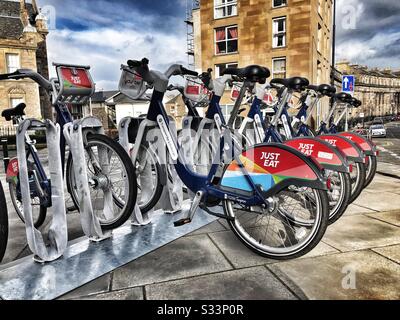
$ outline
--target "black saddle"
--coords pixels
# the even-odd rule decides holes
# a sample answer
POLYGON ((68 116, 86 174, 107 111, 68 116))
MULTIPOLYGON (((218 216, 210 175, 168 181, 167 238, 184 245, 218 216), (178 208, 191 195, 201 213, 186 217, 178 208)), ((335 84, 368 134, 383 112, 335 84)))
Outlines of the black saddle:
POLYGON ((363 103, 359 100, 355 98, 352 98, 351 101, 351 105, 355 108, 359 108, 362 104, 363 103))
POLYGON ((333 86, 327 84, 323 84, 318 86, 310 85, 309 84, 308 89, 312 90, 319 93, 324 96, 331 97, 336 93, 336 88, 333 86))
POLYGON ((353 99, 351 95, 347 93, 342 92, 337 94, 336 93, 335 98, 336 100, 341 102, 344 103, 351 103, 352 98, 353 99))
POLYGON ((262 84, 266 83, 266 79, 271 76, 270 75, 270 71, 268 68, 259 66, 257 65, 253 65, 243 68, 228 68, 224 71, 223 71, 222 75, 232 75, 240 77, 252 82, 257 82, 262 84))
POLYGON ((10 121, 14 118, 12 117, 23 116, 25 115, 24 109, 25 111, 26 105, 25 103, 21 103, 14 108, 7 109, 2 112, 2 117, 3 117, 8 121, 10 121))
POLYGON ((271 81, 271 85, 275 85, 277 84, 296 91, 304 91, 309 85, 309 80, 305 78, 301 77, 292 77, 294 78, 279 79, 281 78, 274 79, 271 81))

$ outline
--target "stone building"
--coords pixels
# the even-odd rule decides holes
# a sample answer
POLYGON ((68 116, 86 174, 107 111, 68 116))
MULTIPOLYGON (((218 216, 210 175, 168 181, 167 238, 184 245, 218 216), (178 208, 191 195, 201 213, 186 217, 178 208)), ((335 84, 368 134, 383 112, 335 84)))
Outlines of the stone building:
MULTIPOLYGON (((219 76, 226 67, 243 67, 250 64, 258 64, 268 67, 271 71, 273 78, 281 77, 302 76, 308 78, 312 84, 330 83, 332 47, 332 23, 333 5, 332 0, 201 0, 199 9, 195 10, 193 14, 193 24, 195 43, 195 63, 197 71, 213 68, 215 77, 219 76)), ((223 101, 228 109, 232 103, 227 95, 223 101)))
MULTIPOLYGON (((48 31, 44 16, 40 14, 36 1, 32 0, 29 4, 25 0, 13 1, 0 0, 0 73, 10 73, 20 68, 37 70, 39 73, 48 78, 48 69, 46 39, 48 31)), ((16 81, 14 80, 0 82, 0 111, 6 108, 13 107, 24 101, 27 105, 26 113, 29 117, 42 118, 52 118, 52 112, 50 103, 44 92, 32 81, 28 79, 16 81)), ((4 126, 9 125, 4 119, 0 119, 0 126, 4 126)))
POLYGON ((355 97, 363 102, 363 106, 359 109, 353 110, 352 117, 359 117, 360 113, 363 113, 366 118, 371 118, 379 116, 385 116, 389 115, 400 114, 400 72, 394 72, 389 69, 374 69, 344 61, 346 62, 339 62, 335 67, 343 74, 350 75, 354 75, 356 79, 355 90, 355 97))

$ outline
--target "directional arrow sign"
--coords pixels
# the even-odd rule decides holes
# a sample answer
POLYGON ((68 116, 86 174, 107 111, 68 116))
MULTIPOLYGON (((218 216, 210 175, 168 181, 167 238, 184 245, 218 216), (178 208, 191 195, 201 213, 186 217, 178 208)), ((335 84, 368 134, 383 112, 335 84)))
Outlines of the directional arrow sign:
POLYGON ((351 75, 344 75, 342 79, 342 91, 347 93, 354 94, 355 86, 355 76, 351 75))

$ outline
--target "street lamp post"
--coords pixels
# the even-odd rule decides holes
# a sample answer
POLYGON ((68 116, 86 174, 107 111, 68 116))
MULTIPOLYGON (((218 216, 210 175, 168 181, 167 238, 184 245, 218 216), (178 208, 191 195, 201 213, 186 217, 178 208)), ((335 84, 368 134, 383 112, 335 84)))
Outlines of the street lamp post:
MULTIPOLYGON (((336 0, 333 0, 333 12, 332 41, 332 57, 331 76, 331 85, 334 86, 335 84, 335 75, 336 67, 335 69, 336 53, 336 0)), ((331 98, 331 108, 333 108, 334 104, 334 100, 335 99, 331 98)))

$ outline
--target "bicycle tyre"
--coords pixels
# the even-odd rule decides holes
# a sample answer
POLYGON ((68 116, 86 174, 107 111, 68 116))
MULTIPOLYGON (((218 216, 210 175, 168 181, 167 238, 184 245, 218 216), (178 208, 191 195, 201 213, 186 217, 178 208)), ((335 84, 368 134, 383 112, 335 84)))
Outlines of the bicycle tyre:
POLYGON ((2 186, 1 181, 0 184, 0 263, 4 257, 7 248, 8 238, 8 214, 6 201, 3 187, 2 186))
POLYGON ((346 211, 349 205, 349 203, 351 196, 351 179, 349 174, 347 173, 339 172, 339 175, 341 183, 344 187, 344 193, 341 206, 337 209, 335 213, 330 212, 329 223, 329 225, 331 225, 338 221, 343 215, 346 211))
POLYGON ((375 156, 368 156, 368 160, 369 162, 368 166, 366 170, 367 171, 366 174, 367 174, 365 183, 364 188, 367 188, 372 182, 376 174, 377 170, 377 157, 375 156))
MULTIPOLYGON (((129 219, 134 211, 137 198, 137 183, 135 170, 129 156, 120 144, 114 140, 104 135, 96 134, 90 134, 87 138, 88 144, 94 144, 96 141, 106 145, 116 153, 122 162, 125 168, 128 181, 129 194, 127 204, 117 220, 111 223, 101 223, 101 228, 105 231, 116 229, 126 223, 129 219)), ((73 191, 72 183, 73 161, 72 156, 70 153, 67 163, 67 187, 76 208, 79 208, 77 196, 73 191)))
MULTIPOLYGON (((15 193, 15 187, 13 183, 9 181, 9 191, 11 200, 14 208, 18 216, 23 223, 25 223, 25 220, 24 215, 20 210, 17 203, 17 197, 15 193)), ((37 217, 36 221, 34 221, 34 227, 37 229, 41 227, 45 221, 46 220, 47 212, 47 207, 41 206, 40 207, 39 214, 37 217)))
POLYGON ((355 165, 357 168, 358 177, 358 181, 357 185, 354 190, 353 190, 349 200, 349 204, 351 204, 355 201, 356 201, 364 189, 366 178, 366 168, 365 164, 361 163, 355 163, 355 165))

